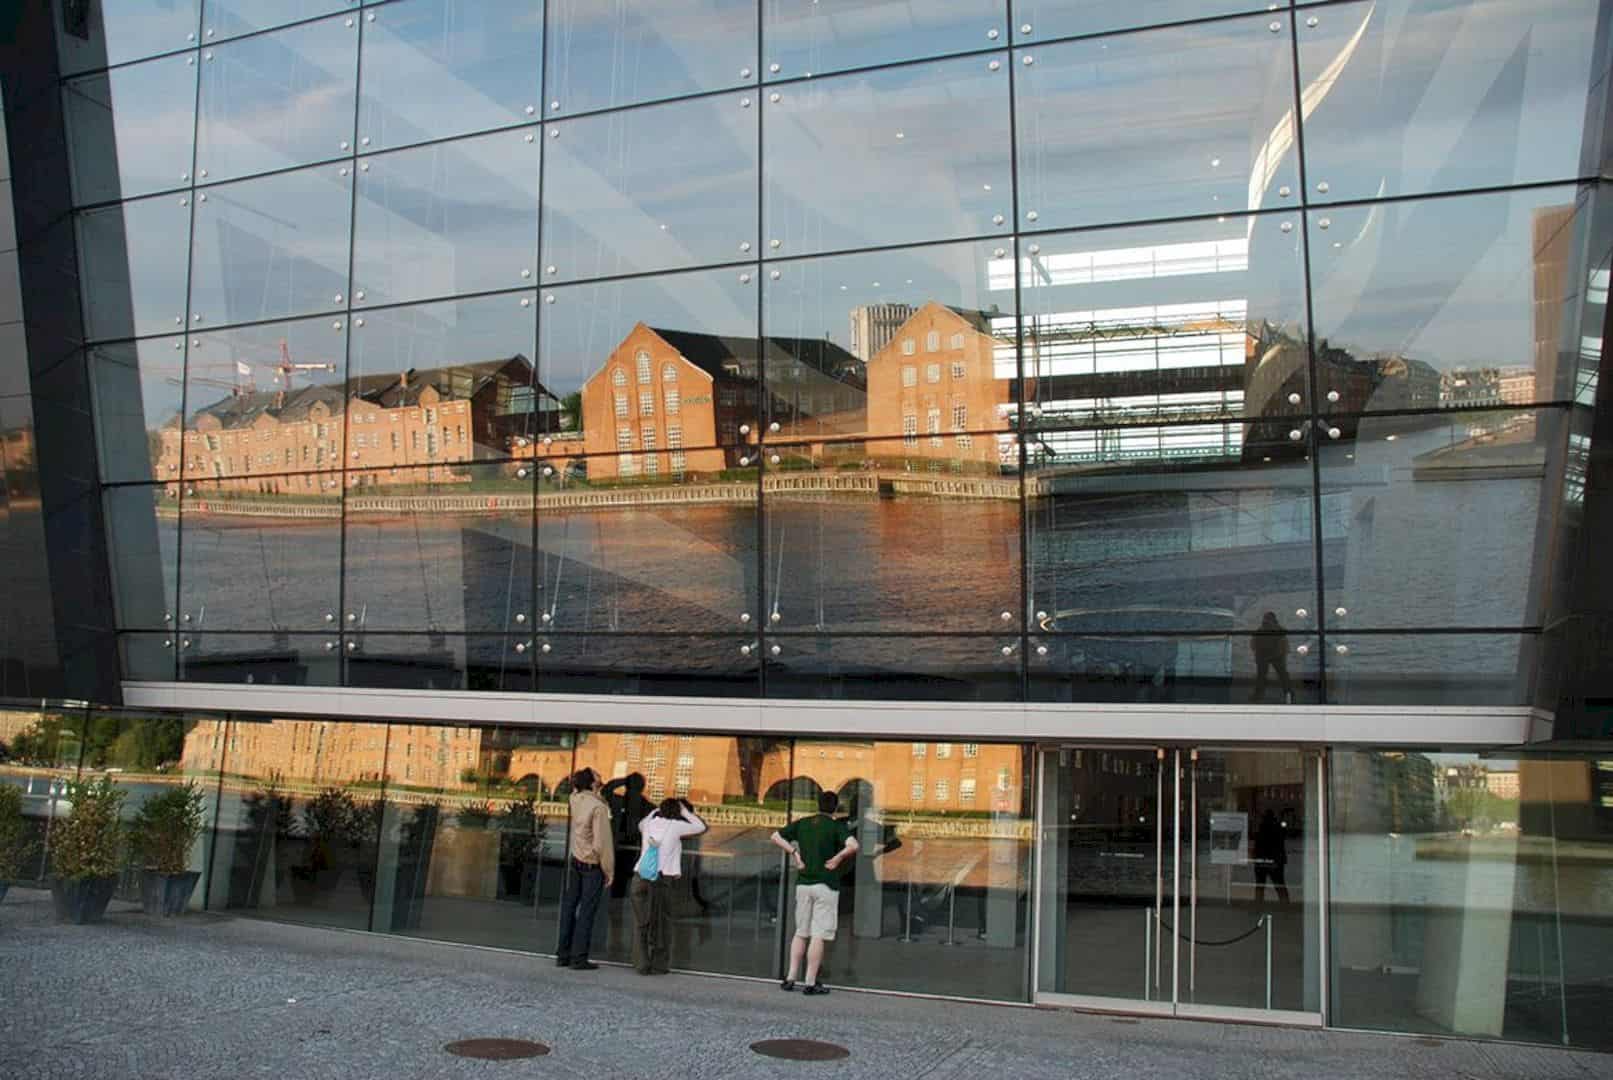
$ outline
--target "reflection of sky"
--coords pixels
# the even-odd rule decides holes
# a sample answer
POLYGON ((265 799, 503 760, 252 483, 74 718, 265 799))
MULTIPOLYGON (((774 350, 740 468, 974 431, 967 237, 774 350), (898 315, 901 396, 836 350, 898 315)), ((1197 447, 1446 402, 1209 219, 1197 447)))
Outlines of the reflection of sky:
POLYGON ((448 365, 473 363, 510 358, 518 354, 533 359, 535 324, 532 308, 521 306, 520 299, 532 299, 532 293, 443 302, 365 313, 363 327, 354 327, 350 376, 400 373, 410 369, 424 370, 448 365))
POLYGON ((792 78, 987 47, 994 41, 1006 43, 1003 0, 929 0, 918 4, 905 0, 763 0, 765 63, 770 78, 792 78), (997 38, 987 38, 988 30, 997 30, 997 38))
POLYGON ((133 65, 71 83, 64 90, 76 200, 81 204, 184 187, 189 176, 196 83, 196 67, 177 55, 133 65))

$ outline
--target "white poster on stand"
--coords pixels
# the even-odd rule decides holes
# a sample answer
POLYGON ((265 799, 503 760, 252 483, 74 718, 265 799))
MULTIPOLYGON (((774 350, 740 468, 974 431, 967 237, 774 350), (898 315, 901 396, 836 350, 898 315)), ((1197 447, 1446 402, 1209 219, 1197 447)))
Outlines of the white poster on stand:
POLYGON ((1248 839, 1249 821, 1246 812, 1211 812, 1211 863, 1217 865, 1242 865, 1248 863, 1248 839))

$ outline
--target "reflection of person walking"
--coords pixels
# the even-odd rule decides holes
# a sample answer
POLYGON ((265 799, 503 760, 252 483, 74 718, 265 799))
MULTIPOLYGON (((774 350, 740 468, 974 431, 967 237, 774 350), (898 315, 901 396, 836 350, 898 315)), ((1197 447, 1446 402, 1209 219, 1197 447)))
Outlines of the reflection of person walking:
POLYGON ((1258 900, 1263 903, 1266 897, 1266 882, 1269 878, 1275 887, 1278 898, 1284 904, 1289 903, 1289 894, 1285 879, 1285 869, 1287 858, 1285 829, 1269 807, 1264 813, 1256 831, 1254 842, 1255 876, 1258 900))
POLYGON ((823 792, 818 796, 819 814, 795 821, 770 836, 773 843, 790 853, 798 876, 795 891, 795 923, 788 972, 780 987, 787 991, 794 989, 805 958, 805 995, 826 994, 829 990, 818 982, 826 942, 835 939, 838 922, 839 867, 858 852, 859 845, 848 822, 834 819, 839 800, 833 792, 823 792))
POLYGON ((588 959, 595 915, 603 894, 614 878, 614 850, 608 806, 594 790, 597 778, 592 770, 585 767, 572 777, 573 793, 570 798, 570 832, 569 843, 570 871, 561 904, 557 965, 578 970, 594 970, 598 967, 588 959))
POLYGON ((639 825, 644 851, 640 863, 640 872, 634 874, 630 888, 630 898, 634 919, 633 963, 639 975, 668 974, 670 962, 672 890, 679 884, 682 874, 682 839, 704 833, 708 827, 686 799, 668 798, 639 825), (649 869, 654 877, 646 877, 645 866, 650 863, 649 869))
POLYGON ((1286 661, 1287 651, 1286 633, 1273 612, 1267 611, 1263 616, 1259 631, 1252 639, 1252 648, 1257 669, 1256 679, 1251 698, 1253 702, 1263 701, 1266 691, 1268 667, 1274 669, 1280 683, 1286 703, 1292 703, 1293 697, 1286 661))

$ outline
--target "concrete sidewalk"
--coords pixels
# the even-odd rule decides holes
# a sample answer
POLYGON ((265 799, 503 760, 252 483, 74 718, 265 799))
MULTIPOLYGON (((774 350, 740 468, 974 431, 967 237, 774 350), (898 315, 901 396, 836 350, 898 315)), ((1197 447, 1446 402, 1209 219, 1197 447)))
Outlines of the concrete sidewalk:
POLYGON ((650 980, 611 966, 589 974, 556 969, 546 958, 202 914, 166 922, 116 910, 101 926, 55 926, 45 893, 14 888, 0 908, 0 1077, 34 1080, 120 1078, 342 1080, 457 1077, 723 1078, 727 1077, 1034 1078, 1414 1078, 1478 1080, 1609 1077, 1613 1056, 1525 1046, 1165 1020, 1130 1020, 1052 1010, 983 1006, 842 991, 815 1000, 781 993, 774 984, 678 975, 650 980), (445 1043, 476 1037, 529 1039, 553 1046, 550 1056, 514 1061, 479 1061, 447 1055, 445 1043), (810 1038, 841 1044, 851 1056, 832 1062, 781 1061, 757 1056, 748 1046, 768 1038, 810 1038))

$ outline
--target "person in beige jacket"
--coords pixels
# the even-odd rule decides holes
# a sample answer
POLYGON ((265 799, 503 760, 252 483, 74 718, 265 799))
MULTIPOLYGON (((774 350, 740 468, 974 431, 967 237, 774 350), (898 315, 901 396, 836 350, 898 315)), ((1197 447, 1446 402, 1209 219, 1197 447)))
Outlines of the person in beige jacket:
POLYGON ((596 791, 598 776, 586 766, 572 777, 573 793, 570 798, 569 872, 561 903, 557 966, 577 970, 596 970, 598 965, 588 959, 595 916, 602 897, 613 881, 615 852, 609 807, 596 791))

